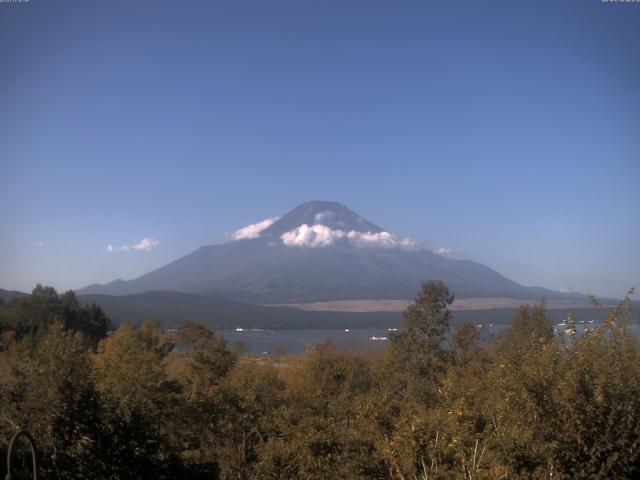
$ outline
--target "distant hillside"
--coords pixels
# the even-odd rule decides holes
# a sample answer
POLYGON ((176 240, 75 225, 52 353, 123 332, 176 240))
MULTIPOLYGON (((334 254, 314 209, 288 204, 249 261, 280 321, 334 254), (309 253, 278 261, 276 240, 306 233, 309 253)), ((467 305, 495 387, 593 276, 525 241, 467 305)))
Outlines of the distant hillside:
POLYGON ((0 289, 0 299, 4 300, 5 301, 9 301, 13 299, 14 298, 16 298, 28 295, 29 294, 17 291, 10 291, 2 289, 0 289))
MULTIPOLYGON (((403 324, 402 314, 396 311, 378 312, 353 312, 304 310, 287 307, 270 307, 253 305, 214 297, 189 294, 180 292, 154 291, 124 296, 96 295, 78 295, 80 303, 95 303, 101 306, 116 324, 127 323, 138 325, 147 320, 159 320, 166 328, 172 328, 187 320, 199 321, 217 329, 241 327, 246 328, 336 328, 397 327, 403 324)), ((477 324, 500 324, 509 323, 518 309, 510 307, 509 308, 453 310, 454 326, 468 321, 477 324)), ((592 308, 580 308, 574 310, 578 320, 587 320, 600 317, 600 312, 592 308)), ((572 308, 549 308, 548 313, 554 321, 562 321, 572 308)), ((9 291, 0 289, 0 297, 8 301, 15 298, 30 295, 22 292, 9 291)), ((639 319, 640 309, 640 302, 636 301, 631 303, 635 318, 639 319)))
POLYGON ((95 303, 101 306, 114 322, 140 324, 146 320, 159 320, 168 328, 177 326, 185 320, 195 320, 217 328, 234 328, 238 326, 245 328, 347 328, 399 326, 402 322, 402 315, 397 312, 356 313, 348 312, 313 312, 287 308, 265 307, 230 301, 214 297, 189 294, 179 292, 155 291, 123 296, 95 295, 78 295, 79 300, 83 303, 95 303))
MULTIPOLYGON (((94 295, 80 295, 79 300, 84 303, 93 302, 101 306, 110 317, 118 323, 140 324, 146 320, 159 320, 165 327, 170 328, 177 326, 185 320, 195 320, 216 328, 234 328, 238 326, 245 328, 337 328, 398 327, 403 324, 402 314, 398 312, 348 312, 308 311, 289 308, 264 307, 210 297, 176 292, 146 292, 141 294, 122 296, 94 295)), ((517 311, 516 307, 498 309, 462 310, 453 311, 454 320, 453 325, 469 322, 476 324, 502 324, 509 323, 517 311)), ((574 310, 578 320, 598 319, 601 313, 592 307, 574 310)), ((572 309, 566 308, 548 310, 549 316, 555 321, 561 322, 572 309)), ((636 319, 640 310, 640 302, 634 302, 634 314, 636 319)))

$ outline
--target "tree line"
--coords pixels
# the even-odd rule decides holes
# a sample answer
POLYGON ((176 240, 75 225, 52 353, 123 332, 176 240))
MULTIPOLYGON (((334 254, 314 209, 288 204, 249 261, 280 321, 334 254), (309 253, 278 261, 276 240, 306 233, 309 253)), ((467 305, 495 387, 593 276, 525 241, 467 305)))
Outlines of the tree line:
POLYGON ((239 356, 212 329, 195 322, 185 322, 175 335, 168 335, 157 325, 146 323, 137 329, 127 324, 115 329, 98 305, 80 306, 72 292, 62 294, 38 285, 31 295, 0 304, 0 449, 5 450, 13 432, 26 427, 37 440, 44 479, 395 479, 606 479, 635 478, 640 474, 640 350, 637 338, 628 331, 632 320, 628 295, 594 331, 577 336, 572 316, 567 319, 567 333, 557 336, 543 304, 521 307, 507 331, 490 341, 482 341, 480 332, 469 323, 450 331, 452 295, 442 282, 427 282, 404 314, 404 328, 391 334, 389 347, 382 351, 341 349, 329 341, 281 364, 239 356))

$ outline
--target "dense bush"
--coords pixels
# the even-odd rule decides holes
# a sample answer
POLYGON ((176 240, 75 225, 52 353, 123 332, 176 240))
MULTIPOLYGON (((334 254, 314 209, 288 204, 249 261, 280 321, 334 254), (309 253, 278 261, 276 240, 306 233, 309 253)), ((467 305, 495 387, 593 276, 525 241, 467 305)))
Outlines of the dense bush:
POLYGON ((0 356, 0 445, 3 449, 16 428, 28 428, 38 440, 45 479, 221 478, 226 479, 544 479, 604 479, 637 478, 640 473, 640 350, 637 339, 629 333, 628 298, 609 314, 599 329, 581 336, 569 333, 556 336, 543 305, 521 307, 510 328, 499 338, 488 341, 469 323, 449 333, 451 294, 442 282, 426 283, 412 306, 405 313, 405 329, 392 337, 390 346, 382 352, 341 350, 330 342, 311 349, 305 355, 276 362, 247 357, 239 359, 219 336, 203 325, 189 321, 171 338, 149 323, 137 329, 125 325, 107 334, 108 321, 97 307, 79 307, 72 296, 38 286, 31 300, 22 299, 0 306, 4 349, 0 356))

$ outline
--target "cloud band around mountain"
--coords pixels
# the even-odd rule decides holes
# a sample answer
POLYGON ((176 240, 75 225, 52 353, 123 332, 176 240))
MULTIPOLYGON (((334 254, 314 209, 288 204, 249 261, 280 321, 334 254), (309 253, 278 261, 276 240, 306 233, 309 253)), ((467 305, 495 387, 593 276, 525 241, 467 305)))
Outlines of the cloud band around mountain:
POLYGON ((355 246, 364 247, 392 248, 415 249, 419 246, 414 240, 400 238, 386 231, 373 233, 371 232, 361 232, 353 230, 347 232, 339 229, 332 229, 325 225, 319 224, 311 225, 303 224, 298 227, 282 234, 280 238, 285 246, 294 247, 303 247, 318 248, 330 246, 335 244, 339 241, 347 241, 355 246))
POLYGON ((271 217, 254 224, 249 225, 245 227, 239 229, 235 231, 232 235, 233 240, 254 239, 260 237, 261 232, 266 229, 270 227, 273 223, 279 219, 279 217, 271 217))
POLYGON ((281 235, 281 239, 286 246, 297 247, 325 247, 333 244, 338 240, 342 238, 347 234, 340 230, 334 230, 322 224, 317 224, 310 226, 304 223, 298 227, 281 235))

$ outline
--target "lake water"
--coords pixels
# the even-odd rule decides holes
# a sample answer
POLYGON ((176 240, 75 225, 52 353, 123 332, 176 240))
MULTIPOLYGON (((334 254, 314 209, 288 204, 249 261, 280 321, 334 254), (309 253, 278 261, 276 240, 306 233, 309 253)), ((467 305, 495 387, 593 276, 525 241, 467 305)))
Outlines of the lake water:
POLYGON ((381 338, 388 338, 389 331, 385 329, 373 328, 369 329, 352 329, 348 331, 337 329, 295 329, 273 330, 246 330, 242 331, 230 330, 223 330, 219 331, 231 347, 235 341, 242 341, 249 350, 250 355, 269 354, 275 355, 277 351, 283 350, 288 354, 300 354, 305 352, 306 345, 316 345, 332 339, 338 345, 342 347, 360 348, 370 346, 374 348, 384 347, 388 344, 388 340, 371 340, 372 337, 381 338))
MULTIPOLYGON (((389 343, 388 338, 391 331, 385 328, 368 328, 366 329, 312 329, 254 330, 220 330, 219 332, 227 341, 230 347, 237 341, 241 341, 247 346, 249 355, 276 355, 280 352, 296 355, 304 353, 307 345, 316 345, 332 339, 338 346, 352 348, 385 348, 389 343)), ((482 325, 479 329, 484 339, 490 339, 505 329, 508 325, 492 325, 482 325)), ((587 328, 595 328, 599 327, 599 322, 590 323, 586 322, 575 325, 578 335, 583 334, 587 328)), ((562 332, 566 326, 557 323, 554 327, 557 332, 562 332)), ((635 323, 631 328, 634 333, 640 334, 640 330, 635 323)))

